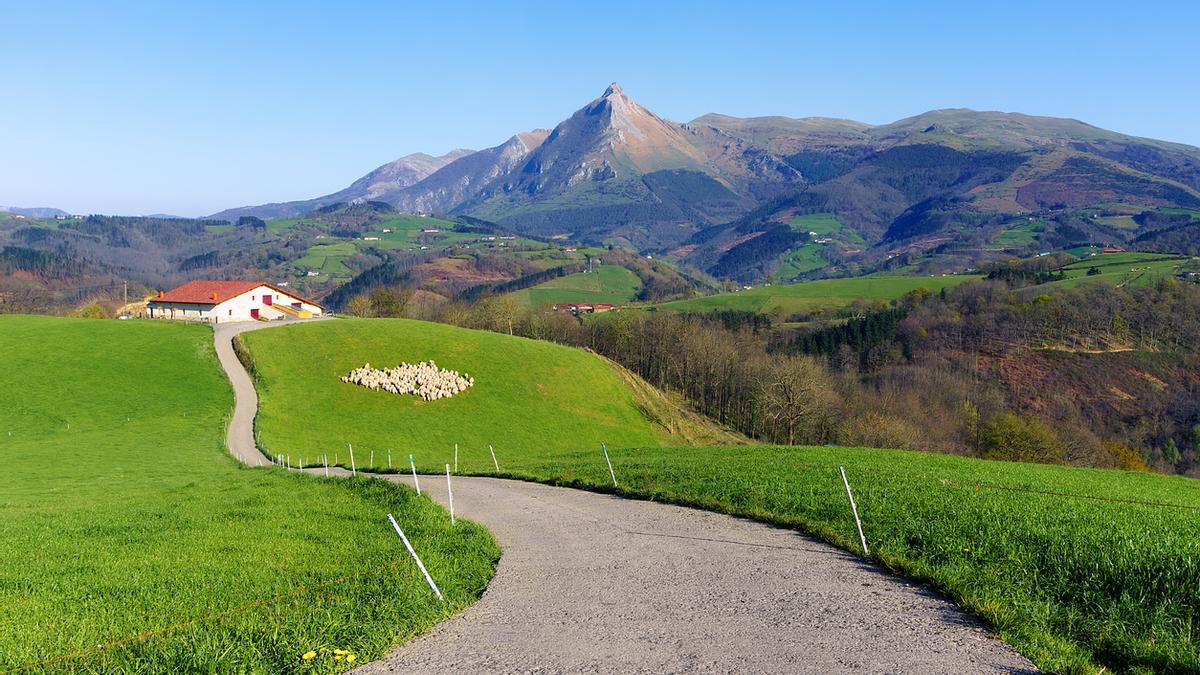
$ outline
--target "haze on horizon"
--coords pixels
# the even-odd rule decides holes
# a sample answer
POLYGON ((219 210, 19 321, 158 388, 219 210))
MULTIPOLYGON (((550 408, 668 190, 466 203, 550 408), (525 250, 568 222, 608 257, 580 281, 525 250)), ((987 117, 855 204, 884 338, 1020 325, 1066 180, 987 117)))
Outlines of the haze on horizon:
POLYGON ((879 125, 935 108, 958 107, 1069 117, 1123 133, 1200 145, 1195 116, 1200 94, 1189 85, 1197 64, 1192 48, 1200 6, 1154 1, 1132 4, 1107 2, 1015 3, 984 7, 972 3, 866 4, 833 7, 780 2, 739 7, 737 13, 700 11, 685 3, 610 3, 598 8, 527 2, 519 11, 488 4, 401 8, 389 3, 368 3, 351 11, 274 2, 146 9, 128 1, 97 7, 81 3, 20 3, 6 9, 6 60, 0 79, 7 100, 0 114, 6 160, 0 171, 0 204, 98 213, 202 215, 238 205, 308 198, 338 190, 380 164, 410 153, 489 148, 518 131, 552 126, 618 80, 632 97, 663 117, 685 121, 712 111, 737 116, 843 117, 879 125))

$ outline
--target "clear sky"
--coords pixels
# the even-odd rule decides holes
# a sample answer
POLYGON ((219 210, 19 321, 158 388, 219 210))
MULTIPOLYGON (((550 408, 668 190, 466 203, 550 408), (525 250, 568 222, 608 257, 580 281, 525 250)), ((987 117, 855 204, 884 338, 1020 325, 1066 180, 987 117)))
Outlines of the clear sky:
POLYGON ((1192 1, 992 2, 723 2, 708 10, 703 2, 646 1, 513 3, 497 2, 75 2, 0 0, 0 205, 57 207, 76 212, 200 215, 238 205, 307 198, 335 191, 376 166, 406 154, 494 146, 517 131, 554 125, 618 80, 628 95, 664 117, 683 121, 711 111, 735 115, 834 116, 881 124, 938 107, 965 107, 1073 117, 1116 131, 1200 145, 1200 3, 1192 1))

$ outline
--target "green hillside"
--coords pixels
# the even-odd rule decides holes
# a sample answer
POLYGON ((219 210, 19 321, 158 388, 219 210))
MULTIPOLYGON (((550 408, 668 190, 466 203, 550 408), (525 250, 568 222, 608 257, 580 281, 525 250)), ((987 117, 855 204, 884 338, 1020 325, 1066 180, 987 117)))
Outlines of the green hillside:
POLYGON ((523 306, 539 307, 559 303, 595 303, 620 304, 628 302, 636 297, 642 286, 641 281, 633 272, 619 265, 599 265, 591 271, 585 271, 553 279, 533 287, 512 293, 512 297, 523 306))
POLYGON ((438 472, 454 459, 454 442, 460 442, 460 473, 503 475, 605 491, 613 490, 598 441, 607 440, 622 494, 728 512, 810 532, 850 551, 861 550, 836 466, 844 465, 854 488, 873 561, 932 586, 990 622, 1007 640, 1049 672, 1095 673, 1103 666, 1111 670, 1184 671, 1200 669, 1200 641, 1191 626, 1200 609, 1200 519, 1200 483, 1182 478, 1139 473, 989 461, 945 455, 855 448, 751 446, 663 447, 601 362, 582 352, 516 338, 418 322, 377 320, 318 324, 247 335, 261 374, 263 443, 294 453, 341 447, 353 440, 361 463, 368 448, 414 454, 419 471, 438 472), (337 382, 337 375, 365 361, 380 365, 433 357, 444 367, 465 369, 478 379, 476 388, 450 400, 422 403, 337 382), (501 471, 496 472, 486 446, 494 442, 501 471))
POLYGON ((761 286, 734 292, 660 304, 659 308, 677 311, 698 312, 729 309, 765 313, 779 313, 786 314, 844 307, 859 299, 886 301, 896 299, 913 290, 923 288, 934 292, 980 277, 967 275, 935 277, 879 275, 841 279, 828 279, 792 284, 761 286))
POLYGON ((352 320, 345 319, 249 333, 242 336, 256 363, 261 397, 258 425, 262 445, 269 451, 314 457, 325 453, 349 467, 348 444, 353 444, 359 466, 367 466, 374 451, 376 465, 386 466, 386 449, 401 457, 413 452, 422 463, 435 452, 442 458, 458 443, 461 462, 491 462, 487 445, 493 445, 502 466, 516 453, 559 451, 607 444, 611 447, 645 447, 673 441, 663 424, 652 422, 643 411, 652 405, 626 383, 623 373, 604 360, 583 351, 544 342, 433 323, 395 319, 352 320), (428 360, 476 378, 474 386, 456 397, 431 402, 368 389, 340 381, 340 377, 365 364, 386 367, 428 360))
POLYGON ((345 649, 365 661, 470 604, 485 587, 500 552, 487 532, 462 520, 451 530, 445 511, 410 491, 380 481, 324 479, 238 465, 223 448, 224 427, 233 402, 229 386, 215 360, 210 328, 158 322, 94 321, 0 315, 0 387, 7 403, 0 407, 0 446, 7 476, 0 486, 0 671, 30 666, 32 672, 284 672, 300 667, 304 652, 319 651, 308 667, 316 673, 345 670, 328 650, 345 649), (387 512, 395 513, 450 602, 437 603, 385 520, 387 512))
POLYGON ((1081 283, 1111 283, 1117 285, 1148 285, 1173 274, 1183 265, 1195 264, 1187 257, 1177 255, 1131 252, 1100 254, 1084 258, 1061 268, 1067 278, 1048 284, 1071 288, 1081 283), (1093 267, 1098 273, 1088 274, 1093 267))

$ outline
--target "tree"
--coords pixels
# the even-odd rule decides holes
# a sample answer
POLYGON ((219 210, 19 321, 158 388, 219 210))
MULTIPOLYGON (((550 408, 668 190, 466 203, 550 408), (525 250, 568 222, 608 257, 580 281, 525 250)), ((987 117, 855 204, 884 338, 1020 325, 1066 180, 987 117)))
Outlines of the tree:
POLYGON ((412 292, 398 287, 391 286, 387 287, 378 287, 371 290, 369 298, 371 315, 375 317, 386 318, 397 318, 402 316, 411 298, 412 292))
POLYGON ((365 294, 360 294, 351 298, 346 304, 346 312, 352 316, 363 318, 372 316, 372 306, 371 299, 365 294))
POLYGON ((814 357, 794 356, 775 360, 763 375, 760 390, 763 413, 789 445, 796 443, 798 439, 813 443, 824 442, 827 438, 835 403, 831 378, 827 370, 814 357))
POLYGON ((994 416, 982 425, 979 435, 979 453, 983 458, 1013 461, 1062 464, 1066 461, 1065 448, 1052 429, 1039 419, 1031 417, 1023 417, 1010 412, 1003 412, 994 416))

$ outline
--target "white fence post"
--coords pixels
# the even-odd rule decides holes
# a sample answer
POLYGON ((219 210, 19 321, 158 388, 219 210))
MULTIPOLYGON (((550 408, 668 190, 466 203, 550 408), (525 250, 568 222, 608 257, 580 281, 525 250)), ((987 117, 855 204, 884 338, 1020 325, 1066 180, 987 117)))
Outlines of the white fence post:
POLYGON ((374 469, 375 465, 374 460, 374 451, 373 448, 370 452, 369 468, 374 469))
POLYGON ((415 465, 412 453, 409 456, 410 461, 410 465, 415 488, 419 496, 421 494, 421 490, 419 485, 419 481, 415 469, 415 465))
POLYGON ((327 478, 329 475, 329 471, 327 453, 323 457, 324 470, 324 474, 327 478))
POLYGON ((452 527, 455 523, 455 518, 453 496, 451 482, 450 464, 445 464, 446 473, 447 489, 451 521, 452 527))
POLYGON ((613 468, 607 452, 606 446, 602 441, 602 448, 610 474, 614 488, 618 488, 617 482, 613 468))
POLYGON ((356 469, 353 452, 352 444, 348 444, 350 457, 352 468, 352 476, 356 476, 356 469))
POLYGON ((497 460, 495 455, 494 450, 490 444, 489 447, 489 451, 491 454, 496 472, 500 471, 497 460))
POLYGON ((861 523, 853 496, 843 466, 838 467, 846 489, 860 538, 861 543, 863 550, 865 556, 869 556, 869 551, 861 523))
POLYGON ((445 601, 441 593, 407 538, 393 517, 389 512, 388 518, 422 573, 428 584, 440 600, 445 601))
POLYGON ((455 443, 454 450, 454 473, 458 473, 458 445, 459 444, 455 443))
POLYGON ((391 449, 392 448, 388 448, 387 452, 387 456, 388 468, 392 468, 391 449))

